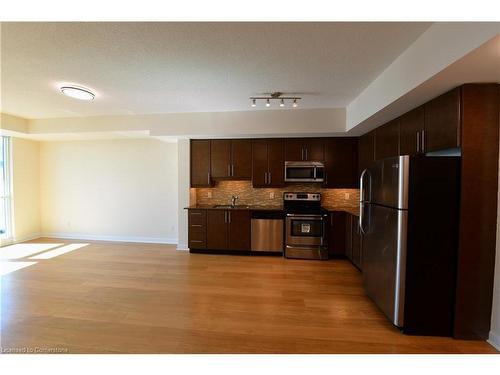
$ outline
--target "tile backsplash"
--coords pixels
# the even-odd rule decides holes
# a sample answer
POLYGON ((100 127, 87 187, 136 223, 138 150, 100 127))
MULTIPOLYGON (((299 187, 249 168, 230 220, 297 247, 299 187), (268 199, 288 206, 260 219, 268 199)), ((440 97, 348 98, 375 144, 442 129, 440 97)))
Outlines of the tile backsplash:
POLYGON ((191 204, 207 205, 224 204, 230 204, 232 195, 239 196, 237 204, 260 205, 266 205, 273 206, 282 204, 283 193, 287 191, 300 192, 322 192, 322 205, 333 207, 358 207, 359 203, 359 189, 326 189, 322 188, 316 184, 291 184, 283 188, 253 188, 250 181, 218 181, 213 188, 193 188, 191 192, 192 199, 191 204), (274 197, 270 196, 274 193, 274 197), (197 201, 193 202, 194 198, 197 201))

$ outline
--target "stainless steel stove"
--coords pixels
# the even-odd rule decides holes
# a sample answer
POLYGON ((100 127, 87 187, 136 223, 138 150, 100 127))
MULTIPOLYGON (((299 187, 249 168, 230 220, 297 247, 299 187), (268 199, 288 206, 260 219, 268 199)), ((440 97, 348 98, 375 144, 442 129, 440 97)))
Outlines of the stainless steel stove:
POLYGON ((284 207, 286 215, 286 238, 285 257, 289 258, 304 259, 328 259, 328 250, 326 242, 326 222, 328 214, 321 207, 321 193, 308 193, 284 192, 284 207))

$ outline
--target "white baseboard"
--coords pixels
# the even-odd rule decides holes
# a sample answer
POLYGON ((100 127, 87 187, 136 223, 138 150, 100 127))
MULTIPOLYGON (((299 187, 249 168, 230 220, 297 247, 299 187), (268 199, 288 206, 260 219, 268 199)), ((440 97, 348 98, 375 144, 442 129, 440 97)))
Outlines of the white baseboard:
POLYGON ((497 334, 490 330, 488 342, 495 348, 499 351, 500 351, 500 335, 497 334))
POLYGON ((80 234, 60 233, 44 233, 43 237, 57 238, 62 239, 87 240, 104 241, 121 242, 144 243, 174 244, 178 244, 178 239, 174 238, 160 237, 135 237, 113 236, 89 235, 80 234))
POLYGON ((183 243, 184 244, 178 243, 176 249, 182 251, 189 251, 188 245, 183 243))
POLYGON ((5 246, 15 244, 32 240, 42 237, 43 236, 39 233, 31 233, 33 234, 26 235, 19 237, 12 238, 0 241, 0 246, 5 246))

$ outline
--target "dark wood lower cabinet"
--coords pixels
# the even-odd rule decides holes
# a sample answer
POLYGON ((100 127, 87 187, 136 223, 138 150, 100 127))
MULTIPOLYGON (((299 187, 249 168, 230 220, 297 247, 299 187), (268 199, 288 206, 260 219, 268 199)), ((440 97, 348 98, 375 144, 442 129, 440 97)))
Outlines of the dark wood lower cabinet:
POLYGON ((362 271, 362 261, 363 257, 362 250, 362 240, 358 222, 358 216, 348 213, 346 215, 346 220, 345 231, 346 235, 345 244, 345 254, 348 259, 358 268, 362 271))
POLYGON ((251 243, 250 210, 242 210, 198 209, 194 210, 190 209, 188 218, 189 224, 189 231, 188 235, 189 239, 189 248, 196 250, 200 249, 212 250, 235 251, 249 251, 251 247, 251 243))
POLYGON ((346 212, 342 211, 332 211, 329 213, 328 228, 328 241, 329 257, 333 258, 345 255, 346 243, 346 212))
POLYGON ((206 249, 206 232, 206 210, 188 210, 188 247, 191 249, 206 249))
POLYGON ((249 251, 251 247, 250 245, 251 237, 250 212, 249 210, 228 210, 228 223, 229 227, 228 236, 228 243, 227 250, 249 251))
POLYGON ((227 249, 228 241, 227 210, 207 210, 207 249, 227 249))

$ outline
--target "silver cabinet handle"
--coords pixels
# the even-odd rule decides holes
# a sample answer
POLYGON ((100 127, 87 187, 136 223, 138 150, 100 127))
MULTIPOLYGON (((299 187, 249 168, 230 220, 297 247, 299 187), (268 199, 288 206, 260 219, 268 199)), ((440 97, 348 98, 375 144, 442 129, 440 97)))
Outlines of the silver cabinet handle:
POLYGON ((234 166, 235 165, 231 164, 231 176, 234 176, 234 166))
POLYGON ((272 176, 271 172, 269 172, 269 184, 271 184, 271 176, 272 176))
POLYGON ((227 166, 227 175, 230 176, 231 176, 231 167, 229 163, 227 166))
POLYGON ((210 184, 210 172, 208 172, 207 177, 207 182, 209 186, 210 184))
POLYGON ((232 212, 228 211, 228 223, 231 223, 231 213, 232 212))
POLYGON ((191 212, 190 215, 200 215, 203 213, 197 212, 191 212))
POLYGON ((422 143, 421 148, 422 153, 425 153, 425 130, 424 128, 421 132, 421 138, 422 136, 421 145, 422 143))
POLYGON ((194 227, 202 227, 202 225, 198 224, 192 224, 189 226, 194 227))
POLYGON ((267 173, 266 171, 264 175, 265 179, 265 184, 267 184, 267 173))
POLYGON ((227 223, 227 211, 224 211, 224 223, 227 223))
POLYGON ((205 242, 201 240, 190 240, 190 242, 194 242, 199 243, 205 242))
POLYGON ((301 159, 303 162, 304 158, 304 148, 301 148, 301 159))
POLYGON ((309 149, 305 148, 305 159, 307 162, 308 158, 308 150, 309 149))
POLYGON ((416 134, 416 152, 419 153, 420 151, 420 131, 417 131, 416 134))

